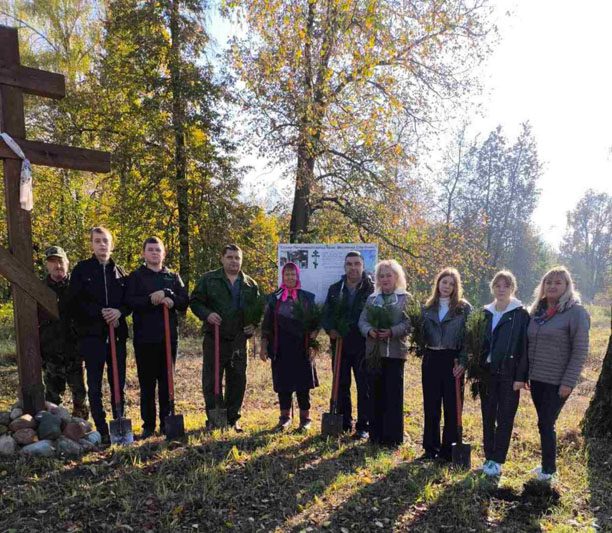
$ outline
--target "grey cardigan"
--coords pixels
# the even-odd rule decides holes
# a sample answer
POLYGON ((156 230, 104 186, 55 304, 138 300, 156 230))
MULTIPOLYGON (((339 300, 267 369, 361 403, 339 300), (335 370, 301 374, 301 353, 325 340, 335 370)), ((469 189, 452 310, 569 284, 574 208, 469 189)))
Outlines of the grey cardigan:
POLYGON ((538 324, 535 320, 531 320, 528 327, 528 341, 529 379, 555 385, 564 385, 574 388, 578 381, 589 350, 589 338, 590 318, 588 313, 580 303, 574 302, 562 312, 558 313, 542 324, 538 324))
MULTIPOLYGON (((388 342, 379 341, 384 343, 381 353, 383 357, 406 360, 408 357, 408 351, 409 347, 408 336, 411 330, 411 323, 406 311, 407 304, 410 297, 408 293, 397 293, 397 302, 386 306, 390 309, 393 319, 393 325, 391 328, 392 335, 388 342)), ((367 311, 369 306, 376 305, 382 305, 382 295, 375 293, 369 296, 361 313, 358 324, 361 332, 366 339, 366 354, 371 352, 374 348, 375 340, 371 338, 368 334, 374 327, 367 321, 367 311)))

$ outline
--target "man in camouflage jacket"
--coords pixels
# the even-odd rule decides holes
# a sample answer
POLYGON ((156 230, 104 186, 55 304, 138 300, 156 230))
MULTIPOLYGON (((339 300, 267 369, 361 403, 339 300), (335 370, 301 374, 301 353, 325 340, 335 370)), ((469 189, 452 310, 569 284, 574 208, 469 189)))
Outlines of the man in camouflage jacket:
POLYGON ((39 330, 46 400, 59 405, 67 383, 72 393, 73 405, 73 415, 86 419, 88 415, 82 363, 76 345, 77 340, 73 321, 67 310, 66 299, 70 281, 70 277, 68 273, 69 262, 65 252, 61 247, 53 246, 45 251, 47 275, 44 283, 57 294, 60 316, 59 320, 54 319, 42 310, 39 311, 39 330))

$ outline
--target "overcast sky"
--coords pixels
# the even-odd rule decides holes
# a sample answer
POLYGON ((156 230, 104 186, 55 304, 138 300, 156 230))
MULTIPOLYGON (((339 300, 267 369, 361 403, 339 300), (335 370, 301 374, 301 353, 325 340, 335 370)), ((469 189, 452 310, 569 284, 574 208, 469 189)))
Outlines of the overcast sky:
MULTIPOLYGON (((500 123, 511 139, 517 134, 521 122, 530 120, 538 146, 540 160, 544 163, 544 172, 540 182, 541 196, 534 220, 547 242, 557 247, 565 230, 566 214, 589 187, 612 194, 612 49, 612 0, 495 0, 497 22, 501 40, 482 69, 484 116, 473 121, 474 131, 485 135, 500 123)), ((211 24, 212 32, 221 47, 234 29, 214 15, 211 24)), ((258 181, 275 175, 274 171, 264 170, 264 163, 249 156, 244 162, 256 166, 248 181, 258 181)))

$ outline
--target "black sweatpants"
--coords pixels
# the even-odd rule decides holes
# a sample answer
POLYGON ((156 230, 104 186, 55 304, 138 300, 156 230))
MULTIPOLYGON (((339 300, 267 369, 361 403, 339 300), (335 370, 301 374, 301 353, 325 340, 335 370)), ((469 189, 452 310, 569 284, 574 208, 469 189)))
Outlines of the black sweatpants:
MULTIPOLYGON (((363 350, 353 351, 349 351, 343 348, 340 363, 340 375, 338 391, 338 413, 343 415, 343 429, 346 431, 352 429, 352 413, 351 388, 352 374, 354 375, 357 391, 357 420, 355 428, 358 431, 369 431, 368 413, 369 391, 365 360, 365 343, 363 343, 363 350)), ((332 358, 332 368, 335 368, 335 352, 332 358)), ((330 399, 330 411, 332 408, 330 399)))
MULTIPOLYGON (((156 424, 156 415, 155 392, 157 387, 159 407, 160 431, 164 433, 164 420, 170 413, 167 370, 165 347, 165 342, 157 343, 142 343, 134 344, 140 390, 140 408, 143 425, 143 430, 154 431, 156 424)), ((177 348, 176 343, 172 343, 171 348, 172 360, 175 361, 177 348)))
POLYGON ((111 392, 111 402, 113 418, 117 419, 120 414, 125 415, 125 400, 124 395, 126 368, 126 339, 116 339, 116 348, 119 378, 120 400, 120 413, 117 412, 113 394, 114 389, 112 372, 110 344, 107 339, 100 337, 85 337, 79 340, 79 351, 85 363, 87 378, 88 396, 92 417, 98 431, 102 434, 108 434, 108 428, 102 400, 102 382, 105 364, 107 371, 107 378, 111 392))
POLYGON ((530 384, 532 397, 538 416, 538 427, 541 441, 542 463, 542 472, 548 474, 554 474, 556 471, 556 436, 555 425, 561 410, 567 400, 559 397, 559 386, 538 381, 531 380, 530 384))
POLYGON ((513 377, 493 373, 489 375, 485 383, 480 387, 481 407, 483 426, 483 439, 485 458, 501 464, 505 462, 511 439, 514 421, 520 398, 520 391, 513 391, 513 377))
POLYGON ((457 423, 457 417, 456 386, 453 374, 454 361, 458 358, 458 352, 453 350, 426 350, 422 363, 422 384, 424 408, 424 422, 423 447, 427 453, 438 455, 442 458, 450 460, 452 455, 452 444, 458 440, 457 423), (440 426, 442 405, 444 409, 444 426, 442 436, 442 442, 440 442, 440 426))
POLYGON ((369 420, 370 440, 375 443, 391 446, 397 446, 403 443, 404 433, 404 359, 382 358, 380 369, 368 369, 368 379, 370 399, 369 420))
MULTIPOLYGON (((310 408, 310 393, 309 389, 304 391, 296 391, 296 395, 298 403, 299 409, 303 411, 308 411, 310 408)), ((292 398, 293 392, 278 392, 279 403, 280 409, 285 411, 291 409, 292 398)))

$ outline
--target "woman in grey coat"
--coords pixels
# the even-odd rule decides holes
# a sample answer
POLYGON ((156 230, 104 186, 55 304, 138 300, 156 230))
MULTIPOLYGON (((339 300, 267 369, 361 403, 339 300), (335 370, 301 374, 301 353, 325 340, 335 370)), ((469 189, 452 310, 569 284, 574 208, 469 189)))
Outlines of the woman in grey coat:
POLYGON ((531 319, 528 329, 528 343, 529 377, 532 398, 538 415, 538 426, 541 440, 542 456, 542 465, 535 470, 540 481, 551 482, 556 471, 556 441, 555 424, 561 410, 578 381, 589 349, 590 316, 581 304, 569 271, 564 267, 555 267, 545 274, 535 292, 535 298, 530 311, 531 319))
POLYGON ((383 260, 376 265, 375 292, 369 296, 359 319, 359 327, 362 334, 366 339, 366 360, 370 400, 369 418, 370 426, 370 440, 374 443, 389 446, 399 446, 403 441, 404 431, 403 418, 404 364, 408 355, 408 337, 411 327, 406 309, 410 296, 406 290, 406 281, 402 267, 394 260, 383 260), (381 315, 385 316, 386 326, 381 326, 381 315), (374 316, 380 319, 375 323, 374 316))

